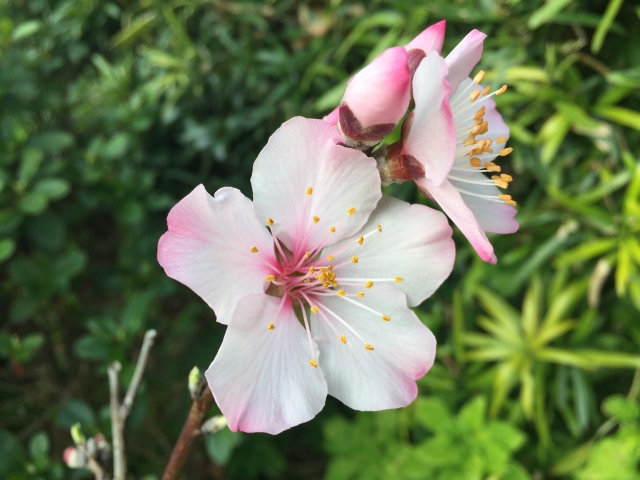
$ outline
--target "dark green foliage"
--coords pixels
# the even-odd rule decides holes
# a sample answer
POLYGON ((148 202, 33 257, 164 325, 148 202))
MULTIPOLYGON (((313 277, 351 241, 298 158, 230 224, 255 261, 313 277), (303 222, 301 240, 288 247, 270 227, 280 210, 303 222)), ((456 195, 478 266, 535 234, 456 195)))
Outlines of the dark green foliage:
MULTIPOLYGON (((481 263, 462 236, 456 233, 458 255, 453 276, 417 313, 435 332, 440 346, 435 367, 421 382, 420 399, 402 412, 354 413, 331 398, 317 419, 276 437, 222 433, 195 448, 184 478, 302 478, 517 479, 522 478, 637 479, 640 443, 637 396, 640 389, 640 93, 640 7, 628 0, 486 0, 275 2, 211 0, 104 2, 94 0, 3 0, 0 28, 0 478, 17 479, 88 478, 61 465, 62 452, 71 442, 67 428, 79 421, 87 434, 110 433, 106 368, 111 359, 123 362, 123 381, 128 384, 145 329, 159 331, 146 376, 128 424, 127 441, 131 476, 160 475, 189 407, 186 378, 193 364, 206 369, 225 334, 208 307, 188 289, 165 277, 154 256, 169 208, 201 182, 212 193, 221 186, 232 185, 249 194, 250 166, 272 132, 292 115, 319 117, 336 105, 348 76, 386 47, 405 43, 429 23, 448 19, 445 54, 473 27, 489 34, 481 64, 491 85, 510 84, 498 104, 511 128, 514 153, 500 163, 515 178, 509 191, 518 202, 521 227, 517 234, 492 238, 499 261, 497 267, 481 263)), ((407 183, 389 189, 406 200, 428 202, 407 183)))

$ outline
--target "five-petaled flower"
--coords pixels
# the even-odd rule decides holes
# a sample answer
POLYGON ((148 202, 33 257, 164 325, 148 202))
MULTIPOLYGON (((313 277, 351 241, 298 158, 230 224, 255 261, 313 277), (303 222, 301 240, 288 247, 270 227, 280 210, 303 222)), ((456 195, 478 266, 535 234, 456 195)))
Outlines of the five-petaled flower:
POLYGON ((231 430, 276 433, 313 418, 322 408, 328 393, 356 410, 378 410, 406 406, 418 395, 415 381, 427 372, 434 361, 436 339, 410 309, 432 294, 450 273, 454 258, 454 246, 445 216, 423 205, 412 205, 380 194, 380 179, 375 160, 354 149, 339 146, 340 133, 323 121, 293 118, 276 131, 255 162, 252 179, 253 203, 234 188, 222 188, 212 197, 199 185, 168 213, 168 230, 159 241, 158 259, 168 275, 190 287, 212 307, 220 323, 229 324, 221 348, 205 375, 231 430))

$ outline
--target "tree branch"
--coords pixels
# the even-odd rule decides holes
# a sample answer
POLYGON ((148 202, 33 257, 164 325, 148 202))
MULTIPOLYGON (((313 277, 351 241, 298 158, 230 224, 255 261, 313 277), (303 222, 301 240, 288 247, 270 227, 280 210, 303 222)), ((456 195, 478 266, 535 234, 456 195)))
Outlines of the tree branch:
POLYGON ((144 339, 132 379, 122 404, 119 410, 120 419, 123 425, 131 410, 137 390, 143 377, 150 350, 153 345, 156 334, 155 330, 151 329, 146 332, 144 339))
POLYGON ((114 466, 114 480, 125 480, 126 476, 126 460, 124 450, 123 423, 120 414, 119 389, 119 373, 121 369, 121 363, 116 361, 109 366, 108 370, 110 390, 110 407, 112 427, 113 454, 114 466))

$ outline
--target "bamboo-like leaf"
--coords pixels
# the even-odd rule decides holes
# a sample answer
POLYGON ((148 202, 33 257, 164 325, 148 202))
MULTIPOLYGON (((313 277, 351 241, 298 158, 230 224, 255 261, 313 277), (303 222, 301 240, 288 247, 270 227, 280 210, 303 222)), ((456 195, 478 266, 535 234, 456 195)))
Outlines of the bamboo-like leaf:
POLYGON ((581 299, 585 297, 588 284, 585 280, 579 282, 574 282, 557 295, 551 304, 543 320, 543 327, 552 325, 560 321, 570 314, 572 310, 581 299))
POLYGON ((501 323, 487 317, 482 316, 477 319, 478 325, 493 335, 494 338, 499 339, 504 343, 513 346, 522 346, 524 342, 522 337, 509 328, 505 328, 501 323))
POLYGON ((491 401, 490 416, 496 416, 503 404, 506 397, 515 385, 520 365, 522 359, 518 357, 502 364, 497 368, 497 372, 494 381, 493 396, 491 401))
POLYGON ((576 327, 576 321, 563 321, 558 323, 548 324, 543 325, 538 332, 534 342, 531 344, 536 348, 540 348, 576 327))
POLYGON ((609 30, 624 1, 625 0, 610 0, 606 10, 599 23, 594 34, 591 45, 591 51, 596 54, 600 51, 609 30))
POLYGON ((617 295, 620 297, 624 296, 626 292, 627 283, 631 274, 632 269, 630 252, 627 250, 627 246, 623 243, 619 247, 618 251, 615 276, 615 287, 617 295))
POLYGON ((131 43, 148 29, 153 23, 157 16, 156 12, 152 11, 146 11, 113 37, 111 41, 111 46, 114 47, 131 43))
POLYGON ((561 267, 584 262, 594 257, 599 256, 610 251, 617 245, 618 239, 616 238, 605 238, 583 243, 576 247, 566 251, 558 256, 555 261, 556 266, 561 267))
POLYGON ((506 358, 509 358, 517 354, 514 349, 504 346, 493 346, 495 347, 480 348, 466 353, 465 358, 470 361, 493 361, 502 360, 506 358))
POLYGON ((542 283, 539 275, 535 275, 524 298, 522 313, 522 322, 524 331, 528 342, 533 339, 539 323, 540 317, 540 311, 543 303, 542 294, 542 283))
POLYGON ((533 30, 550 21, 562 10, 574 1, 572 0, 550 0, 532 14, 528 21, 529 28, 533 30))
POLYGON ((514 336, 520 337, 520 313, 505 300, 494 292, 483 287, 476 287, 476 294, 479 299, 481 304, 485 311, 491 315, 502 326, 512 332, 514 336))
POLYGON ((532 365, 530 361, 525 361, 520 370, 520 378, 521 386, 520 399, 526 419, 532 419, 534 412, 535 399, 534 378, 532 369, 532 365))
POLYGON ((640 130, 640 113, 623 107, 613 106, 608 106, 606 107, 598 108, 595 112, 596 114, 622 125, 630 127, 636 130, 640 130))
POLYGON ((583 368, 591 368, 592 365, 588 357, 574 351, 569 351, 551 347, 547 347, 537 352, 537 358, 542 361, 552 363, 561 364, 559 365, 575 366, 583 368))

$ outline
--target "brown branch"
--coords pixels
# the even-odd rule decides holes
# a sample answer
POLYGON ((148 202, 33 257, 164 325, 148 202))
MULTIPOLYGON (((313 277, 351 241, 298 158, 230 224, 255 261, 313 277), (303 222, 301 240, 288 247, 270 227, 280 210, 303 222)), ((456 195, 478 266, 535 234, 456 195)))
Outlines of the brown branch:
POLYGON ((163 474, 162 480, 177 480, 188 456, 195 438, 200 435, 200 429, 213 402, 213 397, 210 389, 206 387, 201 396, 193 401, 189 414, 163 474))

